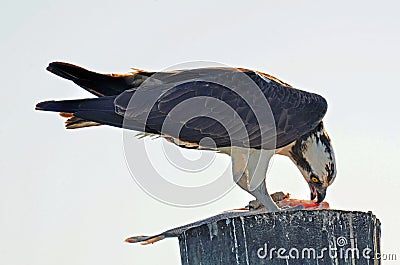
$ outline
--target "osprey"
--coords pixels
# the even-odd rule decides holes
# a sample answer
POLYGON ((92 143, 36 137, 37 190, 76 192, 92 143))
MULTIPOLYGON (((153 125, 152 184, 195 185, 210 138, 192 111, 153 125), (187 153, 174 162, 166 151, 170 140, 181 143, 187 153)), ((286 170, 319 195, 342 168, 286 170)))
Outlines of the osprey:
POLYGON ((71 64, 60 62, 52 62, 46 70, 71 81, 98 97, 84 99, 40 102, 36 107, 37 110, 58 112, 67 119, 65 128, 72 129, 100 125, 107 125, 139 131, 146 135, 158 135, 181 147, 211 150, 222 152, 231 156, 233 177, 237 184, 256 198, 256 204, 265 206, 267 212, 280 210, 271 198, 266 188, 265 177, 271 156, 275 153, 289 157, 298 168, 309 186, 312 200, 316 198, 318 203, 324 200, 327 188, 334 181, 336 174, 335 158, 330 139, 324 128, 322 120, 327 110, 327 102, 322 96, 296 89, 274 77, 264 73, 240 68, 215 67, 159 72, 136 70, 128 74, 99 74, 71 64))

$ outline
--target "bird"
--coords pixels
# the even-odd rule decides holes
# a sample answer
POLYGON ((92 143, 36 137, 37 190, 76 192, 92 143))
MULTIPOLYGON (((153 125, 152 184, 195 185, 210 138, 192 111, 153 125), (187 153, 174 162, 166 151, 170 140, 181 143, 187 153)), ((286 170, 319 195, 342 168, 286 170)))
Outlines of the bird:
POLYGON ((68 130, 103 125, 107 125, 137 131, 144 136, 158 136, 182 148, 216 151, 231 156, 232 176, 237 185, 255 197, 253 207, 263 207, 270 212, 285 210, 278 207, 271 197, 266 186, 266 173, 272 156, 276 154, 286 156, 294 163, 309 186, 311 199, 321 203, 325 198, 327 189, 335 180, 337 171, 334 151, 323 121, 327 108, 327 101, 320 95, 295 88, 273 76, 262 72, 243 68, 225 67, 207 67, 154 72, 132 68, 131 72, 124 74, 107 74, 99 73, 65 62, 52 62, 47 66, 48 71, 58 76, 71 81, 96 96, 92 98, 42 101, 36 105, 35 110, 57 112, 66 119, 65 125, 68 130))

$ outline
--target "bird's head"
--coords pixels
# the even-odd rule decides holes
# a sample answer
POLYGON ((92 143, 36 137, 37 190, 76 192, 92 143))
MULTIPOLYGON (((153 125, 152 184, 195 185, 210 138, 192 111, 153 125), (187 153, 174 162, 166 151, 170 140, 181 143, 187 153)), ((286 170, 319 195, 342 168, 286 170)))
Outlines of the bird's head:
POLYGON ((309 185, 311 193, 311 200, 314 200, 317 196, 317 202, 319 203, 323 201, 326 195, 327 187, 332 184, 336 176, 336 166, 334 153, 329 136, 325 130, 322 121, 315 129, 303 136, 294 143, 289 153, 290 157, 299 169, 309 185))

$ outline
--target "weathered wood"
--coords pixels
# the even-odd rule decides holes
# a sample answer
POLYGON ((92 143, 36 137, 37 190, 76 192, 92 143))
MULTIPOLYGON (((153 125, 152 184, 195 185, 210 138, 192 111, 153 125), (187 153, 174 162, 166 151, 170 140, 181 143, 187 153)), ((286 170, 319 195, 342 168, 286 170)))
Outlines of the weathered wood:
POLYGON ((182 265, 235 264, 288 264, 292 265, 319 264, 380 264, 380 260, 375 258, 380 251, 380 221, 371 213, 334 210, 315 210, 313 211, 288 211, 273 213, 265 213, 252 216, 243 216, 225 219, 192 228, 180 234, 179 241, 182 265))

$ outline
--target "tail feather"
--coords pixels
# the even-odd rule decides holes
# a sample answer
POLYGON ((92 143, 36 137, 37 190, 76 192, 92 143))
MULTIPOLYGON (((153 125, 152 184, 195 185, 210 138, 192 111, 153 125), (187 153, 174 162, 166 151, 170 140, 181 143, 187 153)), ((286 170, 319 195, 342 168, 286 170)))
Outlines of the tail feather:
POLYGON ((103 124, 101 124, 96 122, 85 120, 81 118, 76 117, 71 114, 72 117, 68 119, 65 123, 66 129, 75 129, 87 127, 98 126, 103 124))
POLYGON ((63 113, 61 114, 65 116, 69 116, 65 113, 74 113, 78 111, 89 110, 93 110, 114 111, 115 108, 113 104, 115 97, 104 97, 100 98, 96 98, 84 99, 73 100, 51 101, 45 101, 37 104, 36 107, 37 110, 58 112, 63 113))
POLYGON ((124 117, 117 114, 113 111, 103 111, 94 110, 90 111, 81 111, 74 113, 74 116, 83 120, 116 127, 142 132, 146 132, 152 134, 159 134, 158 132, 152 129, 137 121, 129 119, 125 120, 124 121, 124 117))
POLYGON ((84 99, 74 100, 52 101, 47 101, 36 104, 36 110, 59 112, 64 117, 69 118, 66 122, 66 129, 73 129, 101 125, 106 125, 140 131, 146 131, 153 133, 152 129, 144 128, 144 125, 138 122, 130 120, 124 123, 124 117, 115 112, 114 101, 115 97, 104 97, 100 98, 84 99))
POLYGON ((94 126, 104 124, 118 127, 122 127, 123 121, 123 117, 115 113, 114 101, 115 97, 108 97, 74 100, 52 101, 47 101, 36 104, 36 110, 59 112, 62 117, 69 118, 66 122, 66 129, 73 129, 94 126))
MULTIPOLYGON (((51 62, 47 68, 48 71, 68 80, 72 81, 86 90, 100 98, 40 102, 36 106, 36 110, 59 112, 61 116, 67 119, 66 124, 66 129, 72 129, 100 125, 107 125, 119 127, 125 126, 123 117, 115 113, 114 101, 116 97, 126 90, 139 87, 149 76, 155 73, 137 70, 133 73, 127 74, 102 74, 90 71, 78 66, 62 62, 51 62)), ((129 121, 126 128, 142 131, 144 130, 144 125, 129 121)), ((149 129, 150 133, 153 132, 149 129)))
POLYGON ((47 68, 48 71, 61 77, 72 81, 86 90, 95 95, 100 97, 117 95, 128 89, 129 89, 143 82, 146 77, 137 75, 129 74, 102 74, 90 71, 78 66, 72 64, 61 62, 51 62, 47 68))
POLYGON ((74 117, 80 118, 84 121, 89 121, 94 122, 98 124, 102 124, 121 128, 123 125, 123 117, 117 114, 113 111, 103 111, 93 110, 90 110, 86 111, 79 111, 75 113, 74 112, 74 117))

